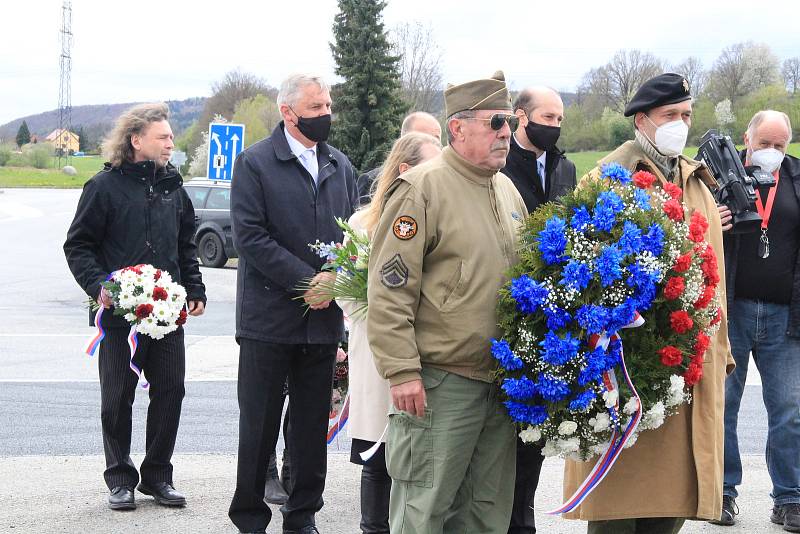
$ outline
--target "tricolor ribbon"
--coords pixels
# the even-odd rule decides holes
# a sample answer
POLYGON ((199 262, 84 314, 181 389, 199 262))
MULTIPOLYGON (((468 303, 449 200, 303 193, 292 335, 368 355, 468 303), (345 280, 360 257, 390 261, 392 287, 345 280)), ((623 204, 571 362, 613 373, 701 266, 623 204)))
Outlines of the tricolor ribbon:
POLYGON ((100 306, 96 312, 94 322, 97 329, 96 333, 89 341, 84 351, 85 354, 89 356, 94 356, 105 336, 105 330, 102 328, 101 319, 103 313, 104 307, 100 306))
POLYGON ((350 399, 349 391, 343 403, 341 408, 338 413, 329 418, 329 428, 327 434, 327 444, 330 444, 344 427, 349 417, 350 399))
POLYGON ((130 350, 130 358, 129 367, 137 376, 139 383, 143 389, 149 389, 149 384, 145 378, 144 378, 142 370, 134 363, 134 356, 138 346, 138 338, 136 325, 132 325, 127 338, 128 343, 130 350))
MULTIPOLYGON (((611 341, 619 340, 620 344, 621 369, 627 384, 637 402, 637 408, 624 430, 620 433, 616 427, 613 433, 608 446, 587 477, 570 498, 559 508, 546 512, 552 515, 564 514, 573 510, 581 504, 602 481, 610 471, 641 421, 642 415, 642 407, 641 400, 628 372, 625 362, 621 339, 616 332, 609 337, 605 335, 591 337, 589 343, 591 349, 601 345, 605 350, 611 341)), ((605 386, 610 392, 618 388, 616 378, 613 371, 604 373, 603 380, 605 386)), ((642 325, 645 321, 637 311, 633 321, 622 328, 634 328, 642 325)), ((613 410, 618 411, 619 404, 618 400, 613 410)))

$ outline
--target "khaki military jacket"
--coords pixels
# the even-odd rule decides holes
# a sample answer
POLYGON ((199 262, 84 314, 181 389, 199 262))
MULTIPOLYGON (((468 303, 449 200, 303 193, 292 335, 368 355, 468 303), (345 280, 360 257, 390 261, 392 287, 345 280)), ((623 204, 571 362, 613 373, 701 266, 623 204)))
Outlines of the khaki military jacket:
POLYGON ((374 234, 369 270, 367 334, 378 372, 394 385, 420 378, 421 365, 435 367, 473 379, 490 382, 497 364, 490 354, 490 340, 500 335, 496 313, 499 288, 506 282, 506 273, 517 260, 516 250, 518 229, 527 212, 522 199, 511 181, 503 174, 475 167, 447 146, 440 156, 401 175, 387 193, 381 217, 374 234))

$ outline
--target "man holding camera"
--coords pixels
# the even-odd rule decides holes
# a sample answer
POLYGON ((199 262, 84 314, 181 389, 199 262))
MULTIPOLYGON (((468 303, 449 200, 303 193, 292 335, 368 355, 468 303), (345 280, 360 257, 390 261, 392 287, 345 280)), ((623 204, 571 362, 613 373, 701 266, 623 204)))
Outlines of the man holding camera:
MULTIPOLYGON (((725 319, 724 288, 717 289, 723 311, 720 329, 712 338, 704 357, 703 378, 692 388, 693 401, 657 429, 642 433, 634 447, 625 450, 604 480, 576 511, 564 516, 589 520, 588 532, 592 534, 645 533, 674 533, 680 530, 686 518, 712 519, 720 516, 721 509, 723 454, 723 400, 725 376, 732 366, 725 319)), ((671 182, 682 188, 687 219, 696 211, 704 215, 710 225, 704 237, 719 255, 722 250, 722 231, 716 203, 709 189, 717 184, 706 167, 682 154, 691 124, 692 104, 688 81, 679 74, 665 73, 644 82, 626 108, 625 116, 634 116, 635 140, 627 142, 603 159, 581 182, 599 179, 601 164, 615 162, 632 171, 645 170, 654 174, 660 184, 671 182)), ((568 498, 586 478, 596 463, 595 459, 587 462, 566 461, 563 494, 568 498)), ((725 277, 721 261, 718 270, 720 278, 725 277)))
POLYGON ((731 214, 728 208, 721 206, 720 213, 724 231, 726 282, 729 316, 729 336, 736 369, 727 379, 725 389, 725 454, 722 514, 715 524, 733 525, 738 511, 735 502, 737 487, 742 481, 742 470, 737 437, 737 419, 751 351, 762 380, 764 402, 768 415, 767 464, 773 487, 771 495, 774 501, 771 522, 783 525, 785 531, 800 532, 800 271, 798 251, 800 247, 800 159, 785 154, 792 132, 789 117, 781 112, 766 110, 754 114, 744 136, 746 149, 739 154, 745 166, 757 166, 775 177, 775 186, 756 186, 756 208, 762 219, 759 231, 740 234, 731 232, 731 214))

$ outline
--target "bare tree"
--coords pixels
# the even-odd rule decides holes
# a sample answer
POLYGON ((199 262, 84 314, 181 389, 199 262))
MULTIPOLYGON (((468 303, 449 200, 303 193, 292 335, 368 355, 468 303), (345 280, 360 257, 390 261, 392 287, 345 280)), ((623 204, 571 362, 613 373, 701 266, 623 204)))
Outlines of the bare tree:
POLYGON ((787 90, 791 92, 794 96, 800 89, 800 57, 795 57, 784 60, 782 74, 787 90))
POLYGON ((705 88, 707 79, 707 73, 703 68, 702 61, 698 58, 694 56, 690 56, 680 63, 672 67, 673 71, 684 76, 687 80, 691 88, 691 91, 695 98, 702 94, 705 88))
POLYGON ((621 114, 643 82, 663 72, 664 68, 663 62, 651 54, 637 50, 621 50, 616 52, 611 61, 602 67, 590 70, 584 77, 581 85, 582 91, 596 96, 603 105, 609 107, 621 114))
POLYGON ((715 62, 712 68, 709 84, 709 89, 712 99, 719 101, 728 98, 734 106, 740 98, 757 89, 775 83, 778 79, 778 62, 777 58, 766 45, 747 42, 735 44, 725 48, 715 62))
POLYGON ((393 42, 393 53, 401 58, 399 64, 402 83, 403 96, 411 106, 410 111, 424 111, 435 113, 439 111, 437 103, 437 94, 442 88, 442 79, 441 64, 443 52, 435 40, 432 26, 425 26, 418 21, 401 23, 391 31, 391 38, 393 42))

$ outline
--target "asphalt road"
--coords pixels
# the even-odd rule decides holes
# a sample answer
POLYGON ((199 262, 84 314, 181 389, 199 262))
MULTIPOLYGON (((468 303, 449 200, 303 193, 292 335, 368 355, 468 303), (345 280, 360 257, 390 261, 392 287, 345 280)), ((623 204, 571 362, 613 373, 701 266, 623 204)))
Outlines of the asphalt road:
MULTIPOLYGON (((0 495, 0 532, 48 532, 122 532, 161 531, 167 524, 170 532, 233 532, 226 513, 234 482, 238 426, 236 391, 237 348, 233 339, 236 268, 202 269, 209 296, 208 313, 187 323, 187 385, 175 454, 176 476, 190 497, 190 506, 183 510, 166 510, 139 496, 140 509, 132 515, 109 512, 105 506, 106 491, 101 476, 103 465, 96 361, 80 353, 92 330, 88 327, 85 296, 75 282, 64 261, 62 246, 80 191, 0 189, 0 243, 3 247, 0 265, 0 495), (42 499, 42 483, 50 484, 49 499, 42 499)), ((739 502, 743 515, 738 532, 764 532, 781 531, 767 522, 769 481, 762 461, 767 430, 759 380, 755 375, 748 380, 740 418, 740 443, 746 464, 748 488, 739 502)), ((322 533, 358 531, 358 469, 347 461, 348 439, 343 436, 330 447, 326 505, 317 517, 322 533)), ((559 503, 561 460, 546 461, 537 496, 537 510, 549 509, 559 503)), ((132 453, 137 462, 144 452, 144 425, 147 406, 146 391, 138 390, 135 405, 132 453)), ((536 513, 540 531, 560 533, 585 532, 585 525, 536 513)), ((686 532, 719 532, 726 529, 692 521, 686 532)), ((273 508, 277 517, 267 532, 280 532, 280 514, 273 508)))

